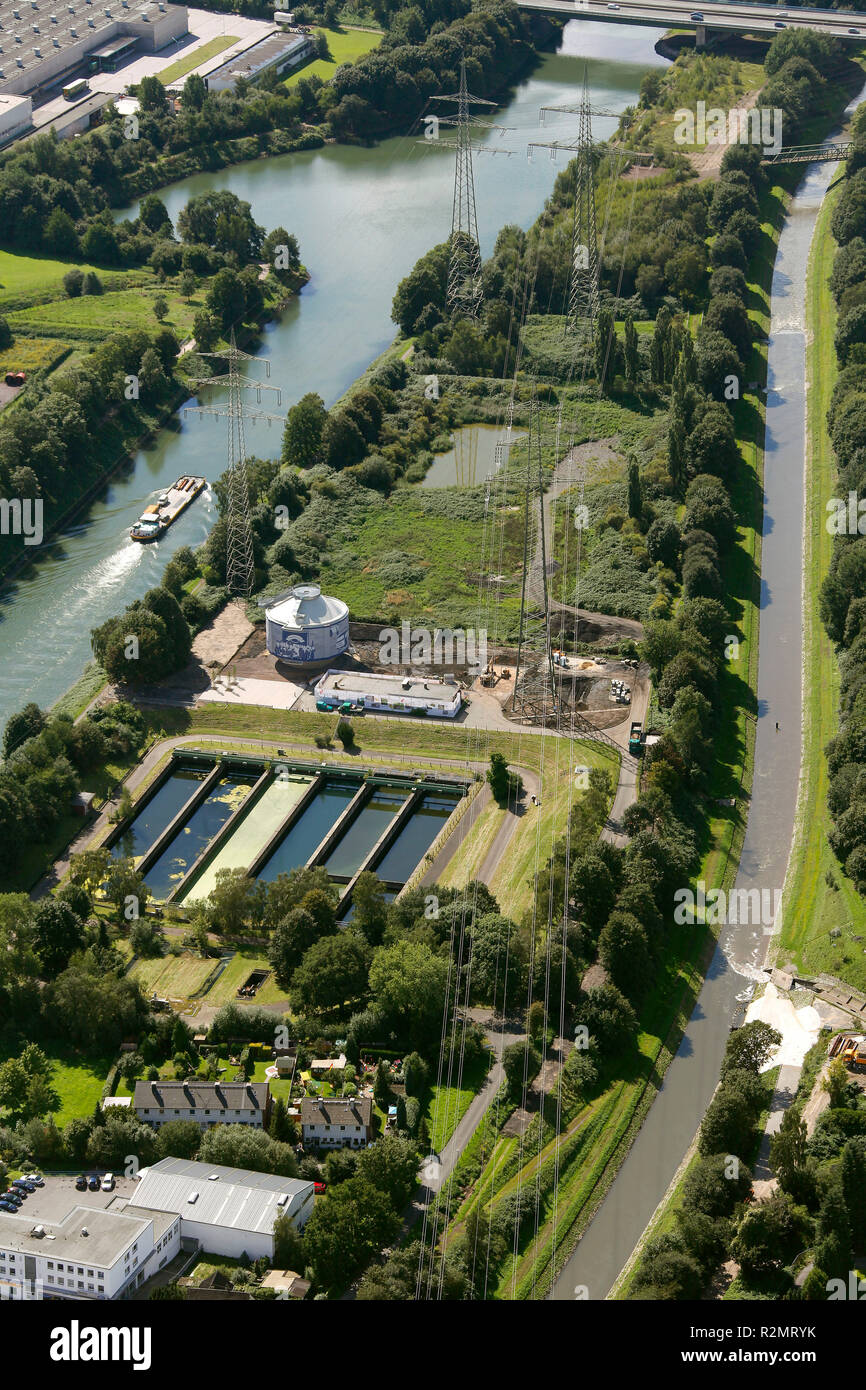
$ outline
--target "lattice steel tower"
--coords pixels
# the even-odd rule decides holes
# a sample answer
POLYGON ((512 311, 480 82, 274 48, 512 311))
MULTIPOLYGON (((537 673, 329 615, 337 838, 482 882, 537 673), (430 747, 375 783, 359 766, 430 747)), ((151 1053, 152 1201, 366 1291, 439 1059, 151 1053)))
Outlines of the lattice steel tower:
POLYGON ((599 304, 599 265, 594 180, 592 125, 587 69, 585 64, 582 96, 579 108, 579 127, 575 165, 575 189, 572 232, 571 265, 567 319, 567 327, 571 332, 592 334, 599 304))
POLYGON ((195 380, 196 387, 228 385, 228 398, 225 406, 185 407, 184 413, 205 414, 227 417, 227 528, 226 583, 230 593, 247 597, 252 593, 254 579, 254 562, 248 479, 246 465, 245 420, 280 420, 284 418, 262 411, 247 411, 244 404, 243 393, 244 389, 255 389, 259 403, 263 389, 276 392, 278 404, 282 404, 280 388, 255 380, 241 378, 238 368, 240 362, 265 362, 266 376, 270 376, 270 363, 266 359, 250 355, 237 348, 233 329, 229 347, 214 353, 198 353, 199 356, 228 362, 228 373, 217 376, 195 380))
POLYGON ((545 516, 545 482, 542 454, 542 426, 541 409, 533 388, 529 414, 529 428, 526 443, 526 464, 523 483, 524 498, 523 549, 520 616, 515 676, 510 708, 511 713, 543 722, 558 715, 557 687, 552 657, 551 634, 551 612, 548 588, 549 565, 545 516))
POLYGON ((461 57, 459 93, 431 98, 435 100, 457 101, 458 106, 457 117, 441 118, 441 123, 456 126, 455 147, 456 151, 450 251, 446 302, 450 311, 458 310, 472 318, 478 318, 482 301, 481 260, 478 234, 469 110, 471 106, 492 106, 496 104, 474 96, 467 89, 465 59, 461 57))

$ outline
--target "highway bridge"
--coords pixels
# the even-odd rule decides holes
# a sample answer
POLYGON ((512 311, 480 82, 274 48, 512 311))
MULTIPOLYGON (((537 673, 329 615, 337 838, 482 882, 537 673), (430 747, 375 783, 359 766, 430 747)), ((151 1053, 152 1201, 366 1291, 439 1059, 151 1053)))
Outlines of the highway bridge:
POLYGON ((666 28, 695 29, 698 47, 704 45, 708 30, 724 30, 744 33, 772 35, 787 27, 802 27, 852 42, 866 40, 866 13, 841 10, 824 10, 746 3, 730 0, 725 3, 689 3, 685 0, 616 0, 515 0, 521 9, 539 11, 559 18, 600 20, 606 22, 666 28))

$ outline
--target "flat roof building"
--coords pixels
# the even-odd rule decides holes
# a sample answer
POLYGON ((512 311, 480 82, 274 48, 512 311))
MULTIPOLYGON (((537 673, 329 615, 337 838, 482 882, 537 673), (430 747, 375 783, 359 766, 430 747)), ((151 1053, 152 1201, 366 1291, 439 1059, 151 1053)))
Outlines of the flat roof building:
POLYGON ((204 1250, 236 1258, 245 1253, 251 1258, 273 1258, 273 1225, 278 1215, 288 1214, 293 1224, 301 1230, 313 1210, 314 1184, 309 1181, 192 1161, 167 1158, 142 1171, 136 1197, 127 1212, 141 1207, 176 1214, 181 1218, 183 1239, 198 1240, 204 1250))
POLYGON ((251 80, 274 67, 279 74, 287 69, 296 67, 313 52, 313 43, 308 35, 282 33, 275 32, 224 63, 205 76, 205 82, 210 92, 233 91, 239 79, 251 80))
POLYGON ((188 32, 188 8, 162 0, 53 0, 0 0, 0 93, 10 95, 40 94, 58 86, 68 75, 101 70, 112 70, 133 51, 156 52, 188 32))
POLYGON ((462 706, 462 695, 457 685, 427 677, 342 670, 332 668, 325 671, 315 686, 314 691, 317 700, 329 701, 336 706, 346 701, 363 704, 366 709, 375 711, 410 714, 419 709, 434 717, 455 718, 462 706))
POLYGON ((23 1300, 50 1298, 85 1300, 115 1299, 136 1287, 162 1267, 180 1250, 180 1218, 170 1211, 139 1208, 101 1209, 75 1204, 61 1221, 39 1221, 26 1214, 0 1214, 0 1298, 23 1300))

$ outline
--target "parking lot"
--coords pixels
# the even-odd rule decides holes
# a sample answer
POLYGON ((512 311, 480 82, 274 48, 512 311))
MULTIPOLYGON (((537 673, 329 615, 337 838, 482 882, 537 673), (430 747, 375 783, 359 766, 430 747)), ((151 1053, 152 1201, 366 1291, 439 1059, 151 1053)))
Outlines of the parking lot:
MULTIPOLYGON (((54 1223, 62 1220, 76 1204, 91 1209, 106 1209, 119 1199, 123 1202, 129 1201, 137 1189, 137 1181, 131 1178, 115 1177, 115 1188, 109 1192, 78 1192, 75 1187, 76 1174, 44 1176, 44 1187, 29 1193, 19 1209, 19 1214, 41 1223, 54 1223)), ((89 1178, 91 1172, 85 1170, 89 1178)), ((1 1221, 5 1213, 0 1213, 1 1221)))

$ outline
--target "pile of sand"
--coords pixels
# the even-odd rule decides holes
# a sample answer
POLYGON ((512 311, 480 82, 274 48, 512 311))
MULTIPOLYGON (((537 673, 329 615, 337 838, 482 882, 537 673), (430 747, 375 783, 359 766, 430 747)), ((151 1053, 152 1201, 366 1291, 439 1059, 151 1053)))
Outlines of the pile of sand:
POLYGON ((763 1021, 776 1029, 782 1036, 782 1043, 762 1069, 766 1071, 777 1065, 801 1066, 806 1054, 819 1038, 821 1030, 821 1019, 812 1004, 796 1009, 791 999, 781 994, 773 984, 768 982, 764 993, 748 1005, 744 1022, 763 1021))

